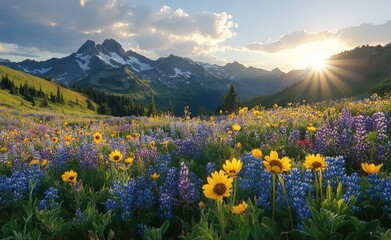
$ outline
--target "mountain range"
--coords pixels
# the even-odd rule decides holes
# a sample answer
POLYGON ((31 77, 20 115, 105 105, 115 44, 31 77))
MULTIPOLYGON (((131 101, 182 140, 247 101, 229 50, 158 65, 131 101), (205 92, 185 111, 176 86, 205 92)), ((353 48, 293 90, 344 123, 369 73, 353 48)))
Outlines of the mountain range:
POLYGON ((164 109, 171 103, 176 114, 181 114, 184 107, 188 105, 195 114, 202 106, 207 112, 212 112, 221 104, 223 96, 227 91, 230 84, 234 84, 240 98, 245 106, 283 104, 305 100, 310 101, 318 101, 346 96, 366 96, 374 92, 391 91, 391 44, 383 46, 361 46, 349 51, 342 52, 329 58, 324 69, 320 70, 313 69, 295 70, 285 73, 277 68, 271 71, 250 67, 246 67, 237 62, 229 63, 223 66, 199 62, 173 55, 152 60, 131 50, 125 51, 119 43, 112 39, 107 39, 100 45, 88 39, 76 52, 66 57, 58 59, 54 58, 44 61, 27 60, 20 62, 14 62, 4 59, 0 59, 0 64, 37 76, 53 79, 64 85, 69 86, 77 85, 82 88, 91 88, 122 95, 131 96, 134 100, 142 103, 149 104, 151 96, 154 96, 156 104, 160 109, 164 109))
POLYGON ((234 84, 241 100, 246 100, 259 95, 265 95, 277 92, 303 79, 309 70, 297 70, 284 73, 277 68, 271 71, 250 67, 246 67, 237 62, 229 63, 223 66, 208 63, 196 62, 190 59, 172 55, 154 60, 148 58, 131 50, 125 51, 119 43, 112 39, 107 39, 101 44, 97 44, 89 39, 75 52, 63 58, 54 58, 44 61, 25 60, 21 62, 11 62, 5 59, 0 59, 0 64, 40 77, 50 78, 66 86, 77 85, 81 87, 90 87, 112 93, 128 95, 133 97, 137 101, 149 103, 151 96, 154 96, 157 107, 164 108, 171 102, 176 113, 180 113, 186 105, 192 110, 196 113, 200 107, 204 107, 206 111, 214 111, 221 103, 223 95, 227 91, 230 84, 234 84))

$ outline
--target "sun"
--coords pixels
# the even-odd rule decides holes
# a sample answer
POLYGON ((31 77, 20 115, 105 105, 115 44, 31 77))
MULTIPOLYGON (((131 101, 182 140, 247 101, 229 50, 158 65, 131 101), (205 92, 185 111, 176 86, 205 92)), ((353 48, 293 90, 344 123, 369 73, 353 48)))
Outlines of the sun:
POLYGON ((317 58, 313 58, 310 63, 310 66, 315 70, 322 70, 324 69, 326 65, 325 60, 324 58, 319 57, 317 58))

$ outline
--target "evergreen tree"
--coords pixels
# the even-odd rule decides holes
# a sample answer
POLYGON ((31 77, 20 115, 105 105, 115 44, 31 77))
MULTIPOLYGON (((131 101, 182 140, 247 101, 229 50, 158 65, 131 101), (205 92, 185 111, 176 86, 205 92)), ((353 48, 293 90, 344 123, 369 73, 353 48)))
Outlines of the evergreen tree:
POLYGON ((86 101, 87 103, 87 108, 91 110, 94 110, 95 112, 95 107, 94 106, 89 98, 88 97, 86 101))
POLYGON ((148 110, 147 116, 150 116, 157 115, 156 105, 155 104, 154 97, 152 94, 151 98, 151 102, 149 107, 148 110))
POLYGON ((48 96, 44 97, 44 99, 40 106, 41 107, 48 107, 49 105, 48 98, 46 97, 48 96))
POLYGON ((221 110, 225 113, 226 112, 231 113, 237 111, 239 107, 240 102, 234 86, 235 85, 231 84, 229 89, 227 93, 223 96, 223 102, 221 106, 215 111, 218 112, 221 110))
POLYGON ((198 115, 202 116, 206 116, 207 114, 207 112, 204 106, 200 106, 199 109, 198 115))
POLYGON ((57 89, 56 102, 61 102, 61 93, 59 85, 57 85, 57 89))
POLYGON ((170 99, 167 109, 167 113, 173 116, 174 116, 174 112, 172 102, 170 99))
POLYGON ((111 113, 111 111, 107 102, 102 103, 98 108, 97 111, 99 114, 107 115, 110 115, 111 113))

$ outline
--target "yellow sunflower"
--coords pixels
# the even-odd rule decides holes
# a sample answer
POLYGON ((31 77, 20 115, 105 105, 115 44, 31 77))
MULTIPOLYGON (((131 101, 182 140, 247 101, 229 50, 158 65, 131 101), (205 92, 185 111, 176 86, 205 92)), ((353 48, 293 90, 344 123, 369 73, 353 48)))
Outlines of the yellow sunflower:
POLYGON ((216 171, 210 175, 212 176, 207 178, 208 184, 203 185, 203 189, 204 195, 208 198, 214 199, 218 201, 223 201, 223 197, 229 197, 231 193, 231 191, 233 179, 226 175, 225 175, 224 171, 220 170, 219 172, 216 171))
POLYGON ((261 158, 263 156, 262 151, 258 148, 256 148, 251 151, 252 155, 256 158, 261 158))
POLYGON ((318 130, 314 127, 313 126, 309 126, 308 128, 307 126, 307 130, 311 133, 317 132, 315 131, 318 130))
POLYGON ((94 133, 96 134, 93 134, 93 139, 95 143, 97 143, 101 142, 102 138, 102 134, 98 132, 94 133))
POLYGON ((152 174, 151 173, 151 177, 155 180, 157 180, 160 176, 160 174, 156 173, 152 174))
POLYGON ((235 123, 235 124, 232 125, 232 130, 236 132, 240 131, 241 127, 241 126, 235 123))
POLYGON ((231 177, 236 177, 239 172, 240 172, 242 168, 242 164, 241 160, 237 160, 236 158, 233 158, 232 161, 226 160, 225 164, 223 164, 223 168, 226 174, 231 177))
POLYGON ((75 172, 72 170, 65 172, 64 173, 62 176, 62 180, 65 182, 76 182, 77 176, 78 175, 77 172, 75 172))
POLYGON ((114 151, 110 153, 109 158, 111 161, 116 163, 122 160, 122 155, 118 150, 114 150, 114 151))
POLYGON ((240 205, 234 206, 232 207, 231 211, 233 214, 237 214, 239 215, 244 214, 248 207, 247 203, 245 201, 241 201, 243 202, 239 204, 240 205))
POLYGON ((125 159, 126 160, 124 161, 130 165, 132 165, 132 164, 134 160, 134 158, 133 157, 129 157, 125 159))
POLYGON ((313 155, 315 154, 312 154, 305 157, 305 161, 304 164, 307 169, 313 169, 316 171, 324 170, 327 166, 327 165, 325 162, 325 158, 323 157, 319 154, 313 155))
POLYGON ((285 171, 290 171, 291 167, 290 161, 291 161, 288 157, 284 157, 281 159, 279 159, 278 154, 276 151, 271 151, 269 156, 265 156, 265 160, 267 161, 263 161, 265 167, 267 171, 274 173, 281 173, 285 171))
POLYGON ((380 170, 380 168, 384 165, 382 164, 376 165, 372 163, 372 164, 365 163, 361 163, 361 166, 364 171, 365 172, 369 174, 377 174, 380 170))
POLYGON ((1 147, 0 150, 1 153, 6 153, 8 149, 7 147, 1 147))
POLYGON ((40 162, 40 161, 36 159, 34 159, 30 161, 29 164, 30 166, 36 164, 38 164, 39 166, 40 162))
POLYGON ((58 137, 52 137, 52 143, 57 143, 58 141, 58 137))
POLYGON ((41 163, 41 167, 42 166, 46 169, 48 166, 48 160, 47 159, 43 159, 41 163))
POLYGON ((121 171, 125 171, 126 169, 126 167, 122 165, 118 166, 118 169, 121 171))

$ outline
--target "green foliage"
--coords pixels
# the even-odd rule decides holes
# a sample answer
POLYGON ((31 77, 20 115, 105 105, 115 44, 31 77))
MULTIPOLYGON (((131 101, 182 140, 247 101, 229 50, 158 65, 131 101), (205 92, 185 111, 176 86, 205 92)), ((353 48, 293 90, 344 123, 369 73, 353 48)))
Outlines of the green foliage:
POLYGON ((165 221, 160 228, 148 227, 147 226, 145 230, 145 234, 144 238, 147 240, 162 240, 164 235, 168 229, 170 225, 170 223, 169 221, 165 221))
POLYGON ((155 103, 154 97, 152 94, 151 99, 151 101, 149 106, 148 109, 147 116, 152 116, 157 115, 157 111, 155 103))

